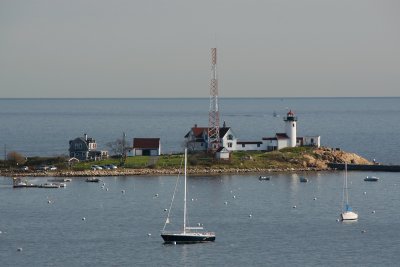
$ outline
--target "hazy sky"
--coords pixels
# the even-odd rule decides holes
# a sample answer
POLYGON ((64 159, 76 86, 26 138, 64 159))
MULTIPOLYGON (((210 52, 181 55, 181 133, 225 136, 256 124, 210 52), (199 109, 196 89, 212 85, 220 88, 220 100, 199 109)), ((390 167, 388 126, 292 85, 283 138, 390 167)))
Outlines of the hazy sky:
POLYGON ((394 0, 216 0, 146 0, 140 1, 124 0, 0 0, 0 98, 17 97, 208 97, 211 72, 210 61, 210 48, 218 46, 218 68, 220 97, 351 96, 400 96, 400 0, 394 0))

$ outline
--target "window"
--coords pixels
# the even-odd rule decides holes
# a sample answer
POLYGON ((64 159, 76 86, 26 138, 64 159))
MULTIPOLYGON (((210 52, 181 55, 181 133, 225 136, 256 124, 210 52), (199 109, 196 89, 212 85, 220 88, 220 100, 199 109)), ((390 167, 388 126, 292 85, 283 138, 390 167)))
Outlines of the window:
POLYGON ((231 148, 232 148, 232 143, 227 143, 228 147, 231 148))
POLYGON ((257 147, 260 147, 260 144, 257 144, 257 147))
POLYGON ((245 146, 245 144, 242 144, 243 149, 245 146))
POLYGON ((227 139, 229 140, 233 140, 233 135, 229 134, 231 135, 228 135, 227 139))

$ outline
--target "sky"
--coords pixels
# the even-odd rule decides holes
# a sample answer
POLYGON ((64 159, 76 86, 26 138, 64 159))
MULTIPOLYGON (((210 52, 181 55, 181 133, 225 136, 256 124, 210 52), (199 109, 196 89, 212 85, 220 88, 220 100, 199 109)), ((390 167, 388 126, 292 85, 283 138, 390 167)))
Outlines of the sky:
POLYGON ((0 0, 0 98, 79 98, 208 97, 211 74, 211 47, 218 47, 218 67, 219 97, 362 97, 376 96, 385 97, 400 96, 400 0, 281 0, 121 0, 0 0))

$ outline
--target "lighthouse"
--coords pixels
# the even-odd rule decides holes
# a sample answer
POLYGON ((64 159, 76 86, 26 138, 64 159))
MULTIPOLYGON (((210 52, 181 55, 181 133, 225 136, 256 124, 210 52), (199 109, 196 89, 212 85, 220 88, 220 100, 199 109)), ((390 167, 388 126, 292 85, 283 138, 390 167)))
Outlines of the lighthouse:
POLYGON ((288 143, 288 147, 295 147, 296 145, 297 134, 296 133, 296 126, 297 118, 291 110, 290 110, 284 118, 285 124, 285 128, 286 134, 288 137, 289 138, 288 143))

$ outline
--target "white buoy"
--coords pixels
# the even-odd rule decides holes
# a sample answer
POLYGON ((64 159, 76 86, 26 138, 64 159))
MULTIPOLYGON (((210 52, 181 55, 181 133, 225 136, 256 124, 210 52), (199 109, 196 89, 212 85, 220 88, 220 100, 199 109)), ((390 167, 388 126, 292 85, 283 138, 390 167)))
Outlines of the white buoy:
POLYGON ((17 251, 20 252, 24 249, 21 248, 17 248, 17 251))
POLYGON ((362 230, 361 233, 366 233, 367 231, 366 230, 362 230))
POLYGON ((196 224, 199 226, 201 226, 201 223, 196 224))
POLYGON ((51 204, 51 202, 52 201, 48 200, 48 203, 51 204))
POLYGON ((125 192, 125 190, 121 190, 121 193, 124 194, 125 192))
POLYGON ((107 189, 106 187, 106 191, 109 191, 108 187, 107 189))
POLYGON ((82 220, 85 221, 86 219, 87 218, 83 217, 82 220))
POLYGON ((158 197, 160 195, 156 194, 155 193, 155 197, 158 197))
POLYGON ((164 211, 165 211, 169 210, 165 208, 164 211))
POLYGON ((366 193, 368 192, 364 192, 364 195, 368 194, 366 193))
POLYGON ((171 242, 175 245, 177 244, 176 241, 171 242))
POLYGON ((375 210, 373 210, 372 213, 375 213, 375 210))
POLYGON ((252 216, 252 214, 249 214, 250 219, 252 216))
POLYGON ((148 236, 151 236, 151 233, 148 233, 148 236))
POLYGON ((336 218, 336 222, 339 222, 341 220, 337 219, 336 218))
POLYGON ((317 200, 316 196, 315 198, 314 196, 313 200, 317 200))
POLYGON ((233 198, 235 199, 236 197, 234 194, 233 198))
POLYGON ((192 201, 194 201, 193 197, 191 200, 192 201))
POLYGON ((105 186, 105 183, 103 183, 103 186, 105 186))
POLYGON ((297 208, 296 204, 295 206, 294 204, 293 208, 297 208))
POLYGON ((225 205, 229 204, 227 203, 229 202, 224 202, 225 205))

